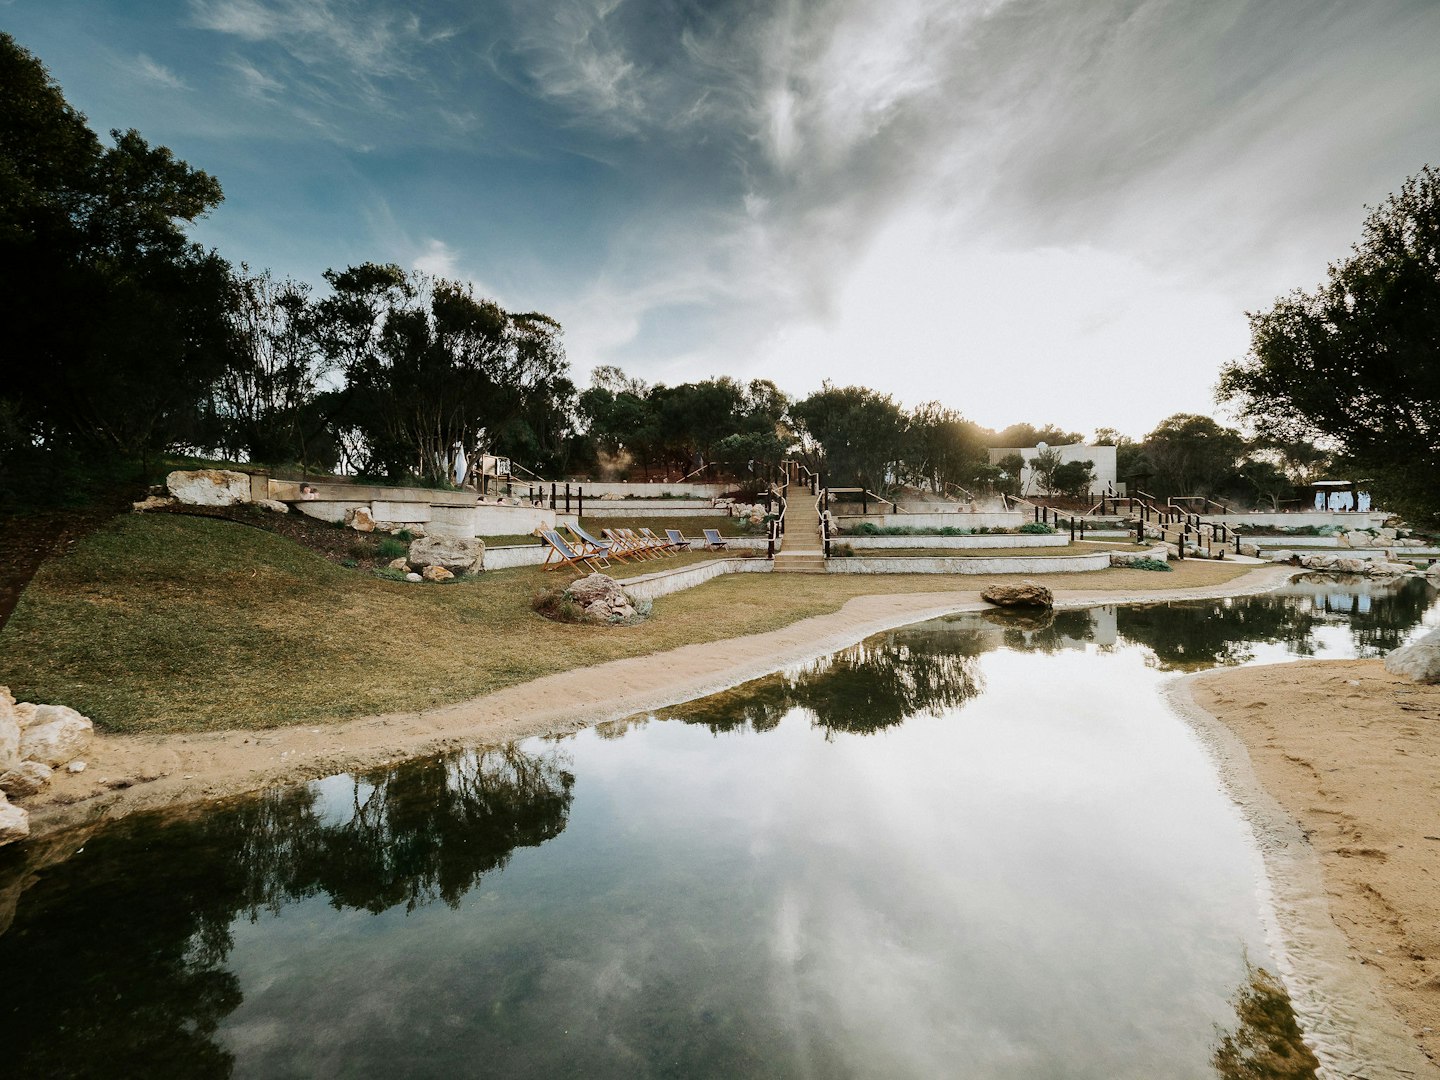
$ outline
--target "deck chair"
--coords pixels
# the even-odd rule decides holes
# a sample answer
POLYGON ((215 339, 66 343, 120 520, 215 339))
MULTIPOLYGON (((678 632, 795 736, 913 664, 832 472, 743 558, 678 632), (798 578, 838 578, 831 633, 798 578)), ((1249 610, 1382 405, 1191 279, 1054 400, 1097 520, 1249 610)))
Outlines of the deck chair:
POLYGON ((607 558, 612 554, 619 555, 613 551, 613 545, 611 541, 597 538, 581 527, 578 522, 574 525, 566 525, 567 530, 577 539, 576 549, 586 554, 592 554, 607 558))
POLYGON ((631 528, 617 528, 616 532, 630 545, 630 549, 640 553, 643 557, 652 559, 660 558, 661 554, 654 543, 641 537, 631 528))
POLYGON ((555 530, 544 530, 541 537, 550 549, 542 566, 547 571, 582 563, 597 572, 603 566, 608 568, 609 564, 604 554, 585 554, 575 551, 567 541, 555 530), (558 561, 552 562, 558 555, 558 561))
POLYGON ((719 534, 718 530, 711 528, 702 529, 705 540, 705 546, 707 550, 723 550, 728 549, 728 542, 719 534))
POLYGON ((671 546, 678 551, 683 550, 688 550, 694 542, 684 536, 679 530, 673 529, 666 529, 665 532, 670 542, 671 546))
POLYGON ((663 554, 672 556, 678 553, 678 549, 669 539, 658 536, 648 528, 642 526, 638 531, 642 538, 650 542, 663 554))
POLYGON ((620 535, 618 528, 601 528, 600 533, 611 545, 611 556, 625 563, 631 562, 632 559, 644 559, 646 553, 635 550, 635 544, 620 535))

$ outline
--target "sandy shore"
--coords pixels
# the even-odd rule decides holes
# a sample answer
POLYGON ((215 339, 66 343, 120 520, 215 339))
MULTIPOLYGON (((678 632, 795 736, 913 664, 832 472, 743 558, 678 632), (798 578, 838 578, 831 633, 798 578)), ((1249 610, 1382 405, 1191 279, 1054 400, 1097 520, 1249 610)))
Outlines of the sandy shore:
MULTIPOLYGON (((475 699, 421 712, 391 714, 334 724, 259 731, 240 730, 197 735, 100 736, 87 756, 88 768, 78 775, 59 773, 44 793, 23 803, 31 813, 32 837, 41 837, 60 829, 150 809, 222 797, 465 747, 494 745, 526 737, 566 732, 701 697, 851 645, 876 632, 950 613, 988 608, 976 591, 954 590, 902 595, 873 595, 854 598, 834 613, 807 618, 779 630, 561 672, 475 699)), ((1289 578, 1290 569, 1266 566, 1215 587, 1126 593, 1070 590, 1056 594, 1056 607, 1207 598, 1269 591, 1289 578)))
POLYGON ((1337 1076, 1440 1076, 1440 843, 1440 686, 1421 686, 1389 675, 1378 660, 1301 662, 1205 672, 1174 683, 1170 698, 1209 742, 1232 793, 1252 824, 1264 855, 1269 887, 1272 943, 1308 1039, 1337 1076))

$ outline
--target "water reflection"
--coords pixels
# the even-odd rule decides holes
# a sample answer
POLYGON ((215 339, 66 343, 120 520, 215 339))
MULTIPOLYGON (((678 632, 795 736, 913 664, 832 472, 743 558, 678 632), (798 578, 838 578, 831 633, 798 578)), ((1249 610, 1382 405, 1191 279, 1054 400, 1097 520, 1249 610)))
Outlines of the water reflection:
POLYGON ((13 926, 0 939, 0 969, 10 987, 24 986, 0 1010, 0 1046, 16 1076, 229 1076, 233 1057, 211 1040, 219 1024, 243 1000, 238 981, 225 967, 237 919, 252 921, 305 898, 324 897, 331 907, 375 913, 441 901, 452 907, 486 875, 504 867, 515 849, 541 844, 564 830, 574 782, 564 760, 510 749, 425 762, 271 792, 205 812, 129 818, 93 835, 71 834, 6 855, 0 866, 0 892, 16 903, 13 926))
POLYGON ((1288 993, 1281 982, 1264 968, 1256 966, 1246 959, 1246 980, 1238 989, 1232 1001, 1237 1021, 1235 1029, 1222 1034, 1210 1061, 1220 1080, 1315 1080, 1321 1065, 1310 1047, 1305 1044, 1288 993))
POLYGON ((1348 581, 1329 576, 1310 575, 1279 592, 1242 599, 1224 599, 1122 607, 1117 615, 1120 636, 1148 646, 1161 670, 1193 671, 1213 666, 1246 663, 1256 658, 1258 644, 1280 645, 1289 655, 1301 657, 1317 656, 1317 630, 1333 626, 1349 636, 1356 657, 1376 656, 1400 646, 1436 600, 1438 590, 1425 579, 1405 579, 1389 582, 1358 578, 1348 581))

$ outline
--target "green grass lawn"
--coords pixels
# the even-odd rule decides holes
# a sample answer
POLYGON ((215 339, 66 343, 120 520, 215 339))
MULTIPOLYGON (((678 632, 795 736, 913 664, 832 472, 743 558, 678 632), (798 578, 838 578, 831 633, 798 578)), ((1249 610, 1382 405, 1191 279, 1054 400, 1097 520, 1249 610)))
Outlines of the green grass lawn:
MULTIPOLYGON (((451 585, 408 584, 345 568, 279 536, 223 520, 173 515, 122 515, 39 569, 0 635, 0 679, 19 699, 69 704, 92 718, 103 731, 177 732, 321 722, 462 700, 560 670, 773 629, 838 607, 861 594, 979 590, 999 577, 787 575, 783 590, 770 575, 733 575, 656 601, 651 619, 638 626, 568 625, 547 621, 530 610, 533 594, 567 576, 530 567, 490 572, 451 585)), ((1248 568, 1224 563, 1180 563, 1173 575, 1121 570, 1047 576, 1051 588, 1177 588, 1226 580, 1248 568)), ((713 556, 693 555, 622 566, 619 576, 651 572, 713 556)))

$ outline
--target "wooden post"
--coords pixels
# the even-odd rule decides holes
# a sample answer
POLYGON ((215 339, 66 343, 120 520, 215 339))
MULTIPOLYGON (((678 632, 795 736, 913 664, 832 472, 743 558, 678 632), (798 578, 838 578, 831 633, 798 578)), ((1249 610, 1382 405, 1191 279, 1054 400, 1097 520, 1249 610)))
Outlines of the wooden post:
POLYGON ((862 488, 862 515, 868 515, 868 492, 862 488))
POLYGON ((557 486, 555 482, 552 481, 550 497, 550 507, 552 511, 557 509, 557 486))
POLYGON ((565 486, 565 513, 569 514, 571 510, 571 491, 570 484, 567 482, 565 486))
POLYGON ((1074 543, 1076 539, 1076 519, 1072 516, 1070 519, 1070 539, 1071 543, 1074 543))
POLYGON ((1181 533, 1177 535, 1177 556, 1178 560, 1183 561, 1185 557, 1185 533, 1181 533))
POLYGON ((583 517, 583 487, 577 489, 577 520, 583 517))

